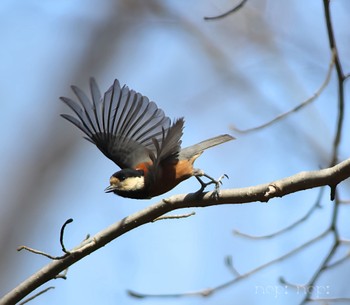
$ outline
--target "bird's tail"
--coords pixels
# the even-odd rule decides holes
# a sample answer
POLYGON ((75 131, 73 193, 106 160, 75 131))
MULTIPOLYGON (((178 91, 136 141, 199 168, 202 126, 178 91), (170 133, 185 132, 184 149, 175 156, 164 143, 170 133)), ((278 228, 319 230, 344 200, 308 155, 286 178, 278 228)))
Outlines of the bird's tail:
POLYGON ((195 156, 200 154, 205 150, 209 148, 235 139, 235 138, 227 134, 223 135, 217 136, 201 142, 197 144, 181 149, 179 156, 179 159, 190 159, 195 156))

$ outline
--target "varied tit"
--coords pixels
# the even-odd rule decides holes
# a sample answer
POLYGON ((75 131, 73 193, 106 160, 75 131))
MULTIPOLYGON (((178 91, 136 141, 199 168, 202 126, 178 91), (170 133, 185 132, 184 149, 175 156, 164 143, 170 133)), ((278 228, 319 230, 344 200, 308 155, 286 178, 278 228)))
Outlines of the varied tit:
POLYGON ((157 105, 146 97, 132 90, 125 86, 121 87, 117 79, 102 97, 95 80, 90 78, 90 87, 92 102, 80 88, 71 86, 80 103, 65 97, 61 97, 62 101, 68 105, 75 113, 76 117, 66 114, 61 115, 75 125, 85 133, 85 138, 97 146, 101 152, 119 166, 121 170, 113 174, 110 179, 110 185, 104 190, 125 197, 139 199, 148 199, 167 192, 186 179, 195 176, 201 184, 200 192, 209 184, 214 183, 217 191, 221 180, 216 180, 207 175, 203 171, 193 168, 193 163, 206 149, 234 139, 232 136, 226 134, 212 138, 186 148, 181 149, 181 137, 183 133, 184 119, 180 118, 172 122, 157 105), (210 179, 210 183, 204 183, 199 177, 204 176, 210 179))

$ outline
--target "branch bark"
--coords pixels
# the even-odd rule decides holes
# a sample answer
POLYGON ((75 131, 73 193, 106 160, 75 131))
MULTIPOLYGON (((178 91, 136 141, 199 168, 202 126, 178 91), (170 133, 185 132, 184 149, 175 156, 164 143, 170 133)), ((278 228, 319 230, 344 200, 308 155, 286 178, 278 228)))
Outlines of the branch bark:
POLYGON ((279 180, 273 182, 250 187, 236 189, 222 190, 219 198, 214 197, 212 192, 204 193, 200 195, 194 193, 188 194, 176 195, 163 200, 125 218, 101 231, 86 241, 79 247, 75 248, 59 260, 54 260, 45 266, 20 284, 6 295, 0 299, 0 305, 15 304, 37 288, 43 284, 54 278, 63 271, 76 262, 110 242, 116 238, 141 225, 152 222, 159 217, 171 211, 183 208, 203 207, 224 204, 240 204, 259 201, 266 202, 275 197, 282 197, 291 193, 322 186, 330 186, 332 191, 342 181, 350 177, 350 158, 332 167, 316 171, 302 172, 292 176, 279 180))

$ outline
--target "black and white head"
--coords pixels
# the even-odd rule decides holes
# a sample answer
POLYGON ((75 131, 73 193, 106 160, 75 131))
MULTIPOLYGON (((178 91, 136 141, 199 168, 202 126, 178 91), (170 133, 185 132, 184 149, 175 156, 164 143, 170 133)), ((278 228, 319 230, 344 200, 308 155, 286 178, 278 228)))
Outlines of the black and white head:
POLYGON ((105 190, 106 193, 112 192, 121 196, 131 198, 144 198, 145 184, 145 179, 143 170, 127 169, 123 169, 113 174, 110 178, 110 185, 105 190))

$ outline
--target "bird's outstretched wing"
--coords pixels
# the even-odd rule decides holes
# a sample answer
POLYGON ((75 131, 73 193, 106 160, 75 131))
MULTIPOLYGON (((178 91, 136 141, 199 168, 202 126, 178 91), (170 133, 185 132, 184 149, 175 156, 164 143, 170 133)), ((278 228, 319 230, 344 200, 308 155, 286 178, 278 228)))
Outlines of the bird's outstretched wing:
POLYGON ((182 143, 181 139, 183 132, 184 122, 184 118, 178 118, 172 125, 167 132, 163 132, 163 135, 160 141, 157 139, 153 139, 154 147, 155 145, 156 151, 155 160, 152 160, 156 167, 160 163, 167 160, 172 159, 178 159, 181 148, 181 143, 182 143))
MULTIPOLYGON (((154 102, 150 102, 148 98, 132 90, 125 86, 121 88, 118 79, 114 83, 102 97, 95 80, 91 77, 90 84, 92 103, 82 90, 74 86, 72 88, 80 103, 76 102, 69 98, 61 97, 61 100, 69 106, 75 113, 77 117, 66 114, 62 114, 63 117, 75 125, 85 133, 86 139, 95 144, 104 154, 107 157, 113 161, 121 168, 133 168, 140 163, 158 160, 158 162, 165 157, 176 154, 175 149, 180 150, 173 142, 171 152, 167 150, 165 145, 171 137, 175 124, 170 127, 171 121, 164 113, 154 102)), ((176 130, 180 130, 177 126, 176 130)))

